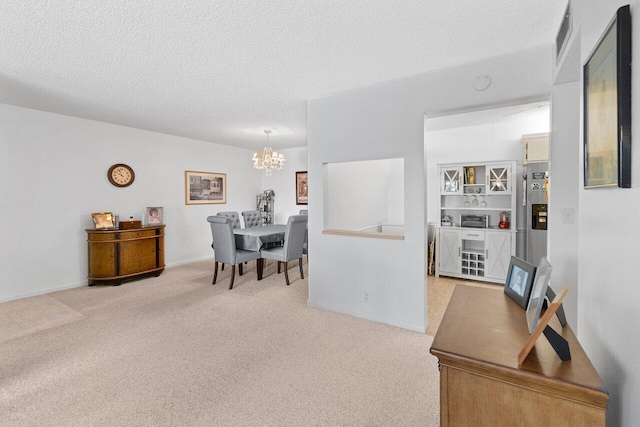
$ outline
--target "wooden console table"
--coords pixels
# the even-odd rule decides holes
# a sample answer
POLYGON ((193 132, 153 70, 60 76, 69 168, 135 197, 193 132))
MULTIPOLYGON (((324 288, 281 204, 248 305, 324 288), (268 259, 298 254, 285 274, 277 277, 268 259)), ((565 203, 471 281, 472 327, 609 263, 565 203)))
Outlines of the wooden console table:
POLYGON ((117 230, 87 229, 88 239, 88 263, 89 267, 88 280, 89 285, 108 283, 119 285, 125 281, 138 279, 142 277, 151 275, 156 276, 160 275, 164 269, 164 241, 165 225, 160 225, 124 230, 117 230))
POLYGON ((550 325, 569 342, 572 360, 562 362, 544 336, 539 338, 523 365, 518 365, 518 354, 529 337, 525 311, 500 290, 457 285, 435 337, 430 352, 440 360, 440 413, 442 426, 494 426, 498 425, 539 426, 543 425, 564 426, 604 426, 608 397, 601 380, 569 326, 562 328, 555 317, 550 325))

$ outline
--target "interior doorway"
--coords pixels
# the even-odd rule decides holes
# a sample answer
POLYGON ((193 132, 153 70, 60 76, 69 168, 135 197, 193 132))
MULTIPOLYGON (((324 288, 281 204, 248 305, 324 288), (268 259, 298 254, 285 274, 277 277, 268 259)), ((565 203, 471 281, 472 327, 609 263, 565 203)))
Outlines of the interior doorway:
POLYGON ((475 286, 502 286, 502 284, 471 280, 454 277, 440 276, 436 281, 434 264, 438 262, 438 248, 436 240, 442 220, 440 207, 441 188, 439 164, 510 161, 515 161, 515 192, 517 212, 515 224, 516 246, 515 255, 523 258, 526 251, 525 241, 527 216, 523 207, 523 152, 522 137, 526 135, 549 135, 551 107, 548 97, 531 102, 524 102, 513 105, 495 107, 472 111, 425 115, 424 131, 425 139, 426 217, 428 225, 427 289, 428 332, 435 332, 433 325, 437 326, 450 297, 452 284, 463 284, 475 286))

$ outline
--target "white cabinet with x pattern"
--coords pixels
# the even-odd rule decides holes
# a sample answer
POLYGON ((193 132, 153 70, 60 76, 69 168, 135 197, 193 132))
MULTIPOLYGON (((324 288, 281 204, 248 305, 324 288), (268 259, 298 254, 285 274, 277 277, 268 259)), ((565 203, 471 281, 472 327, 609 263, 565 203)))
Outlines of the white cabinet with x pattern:
POLYGON ((447 164, 439 164, 440 182, 439 210, 440 214, 436 235, 436 276, 442 275, 500 283, 505 283, 511 256, 515 255, 516 237, 516 186, 515 181, 516 161, 496 161, 447 164), (508 222, 502 221, 506 217, 508 222))

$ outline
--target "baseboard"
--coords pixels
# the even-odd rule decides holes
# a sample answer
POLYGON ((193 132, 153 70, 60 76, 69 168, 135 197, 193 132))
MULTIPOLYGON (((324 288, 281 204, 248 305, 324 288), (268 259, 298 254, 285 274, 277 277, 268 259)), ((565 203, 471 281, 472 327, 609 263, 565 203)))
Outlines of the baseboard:
POLYGON ((60 285, 54 286, 48 288, 35 290, 9 296, 0 297, 0 303, 5 302, 12 301, 24 298, 47 294, 53 292, 60 291, 87 285, 87 280, 82 280, 82 281, 69 284, 60 285))
MULTIPOLYGON (((77 282, 53 286, 47 288, 16 294, 9 296, 0 296, 0 303, 31 297, 74 288, 88 285, 87 279, 82 280, 77 282)), ((165 265, 165 268, 170 268, 192 263, 202 261, 213 259, 213 256, 207 256, 189 260, 184 260, 170 263, 165 265)))
POLYGON ((426 333, 427 325, 413 324, 379 315, 359 310, 355 310, 353 309, 331 304, 327 304, 315 302, 309 299, 307 303, 308 306, 319 308, 335 312, 369 320, 388 325, 421 333, 426 333))

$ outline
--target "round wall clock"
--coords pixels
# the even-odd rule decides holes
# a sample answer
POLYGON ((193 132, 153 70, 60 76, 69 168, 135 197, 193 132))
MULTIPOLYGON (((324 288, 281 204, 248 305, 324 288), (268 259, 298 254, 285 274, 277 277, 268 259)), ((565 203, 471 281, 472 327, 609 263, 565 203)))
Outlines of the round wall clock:
POLYGON ((135 178, 134 170, 129 166, 125 164, 115 164, 109 168, 107 175, 109 182, 115 186, 120 187, 126 187, 132 184, 135 178))

